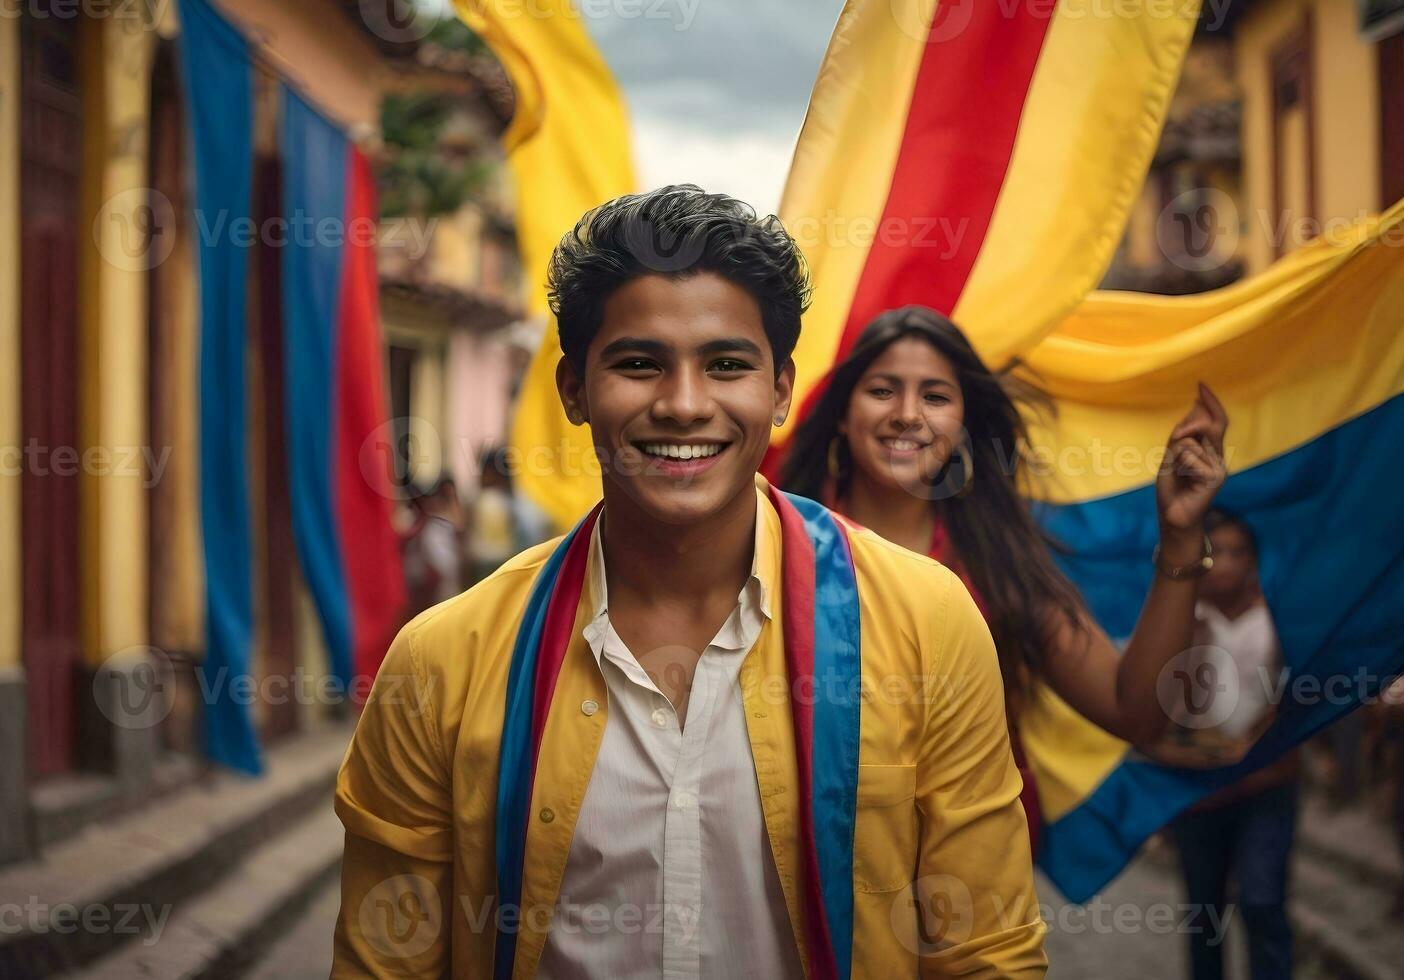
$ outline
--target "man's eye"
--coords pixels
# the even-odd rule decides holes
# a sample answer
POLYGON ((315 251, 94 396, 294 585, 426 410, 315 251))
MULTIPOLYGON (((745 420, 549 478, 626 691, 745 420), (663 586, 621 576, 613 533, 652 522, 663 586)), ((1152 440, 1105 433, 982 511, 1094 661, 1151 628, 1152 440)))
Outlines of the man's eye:
POLYGON ((752 367, 746 362, 732 358, 725 358, 714 362, 711 369, 727 373, 749 370, 752 367))
POLYGON ((627 371, 645 371, 654 369, 656 366, 652 361, 641 358, 628 358, 617 363, 616 368, 627 371))

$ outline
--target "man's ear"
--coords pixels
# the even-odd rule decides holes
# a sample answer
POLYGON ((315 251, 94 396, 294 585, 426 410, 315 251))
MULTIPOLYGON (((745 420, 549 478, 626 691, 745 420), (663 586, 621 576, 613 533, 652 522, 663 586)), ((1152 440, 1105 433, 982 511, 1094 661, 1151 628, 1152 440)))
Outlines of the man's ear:
POLYGON ((556 366, 556 381, 559 395, 568 420, 575 425, 581 425, 588 421, 588 408, 585 403, 585 395, 582 381, 577 375, 573 366, 563 355, 556 366))
POLYGON ((773 417, 776 426, 781 425, 788 416, 792 398, 796 368, 793 358, 788 358, 775 379, 775 407, 773 417))

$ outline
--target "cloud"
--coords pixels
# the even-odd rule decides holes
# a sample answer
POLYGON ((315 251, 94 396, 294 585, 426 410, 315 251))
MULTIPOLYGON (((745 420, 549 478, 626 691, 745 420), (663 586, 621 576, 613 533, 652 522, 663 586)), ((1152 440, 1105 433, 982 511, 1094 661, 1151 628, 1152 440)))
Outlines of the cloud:
MULTIPOLYGON (((798 130, 813 82, 842 2, 835 0, 635 0, 646 13, 652 9, 658 16, 589 16, 585 21, 638 117, 667 117, 692 127, 726 134, 743 129, 770 134, 777 126, 792 135, 798 130), (687 9, 694 9, 688 24, 687 9)), ((617 0, 610 5, 624 11, 629 0, 617 0)))
MULTIPOLYGON (((751 203, 761 215, 777 211, 783 184, 817 72, 843 0, 636 0, 645 14, 651 9, 660 16, 587 16, 586 24, 619 83, 629 106, 641 189, 682 182, 696 183, 711 191, 723 191, 751 203)), ((625 12, 629 0, 616 0, 607 6, 625 12)))
POLYGON ((672 183, 694 183, 711 192, 724 192, 749 203, 762 215, 776 212, 793 149, 794 139, 744 131, 719 133, 665 120, 644 118, 634 126, 634 149, 641 191, 672 183))

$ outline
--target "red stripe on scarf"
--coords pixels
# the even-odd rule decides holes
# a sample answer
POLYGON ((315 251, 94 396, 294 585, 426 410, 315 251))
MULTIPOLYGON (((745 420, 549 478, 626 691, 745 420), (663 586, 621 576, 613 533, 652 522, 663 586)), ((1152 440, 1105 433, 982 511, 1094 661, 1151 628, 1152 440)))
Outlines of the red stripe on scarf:
POLYGON ((537 665, 534 679, 532 741, 532 769, 533 783, 544 730, 560 669, 573 634, 574 623, 586 576, 590 544, 594 526, 603 507, 600 502, 582 522, 565 557, 549 600, 539 649, 541 660, 537 665))
POLYGON ((801 516, 773 485, 768 493, 780 517, 782 532, 783 633, 792 694, 791 699, 800 792, 800 822, 806 939, 810 954, 810 980, 835 980, 837 973, 820 881, 818 853, 813 824, 813 703, 808 699, 794 696, 798 678, 814 676, 814 641, 815 559, 813 548, 801 516))

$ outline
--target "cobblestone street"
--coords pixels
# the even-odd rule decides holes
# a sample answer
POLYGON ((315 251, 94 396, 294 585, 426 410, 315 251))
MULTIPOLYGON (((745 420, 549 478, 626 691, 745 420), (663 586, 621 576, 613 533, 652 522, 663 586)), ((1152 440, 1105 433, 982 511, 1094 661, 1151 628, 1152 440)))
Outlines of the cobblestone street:
MULTIPOLYGON (((1180 980, 1187 977, 1184 939, 1174 930, 1183 916, 1183 895, 1166 859, 1142 857, 1095 900, 1082 907, 1062 903, 1050 882, 1040 876, 1039 891, 1049 925, 1050 980, 1180 980)), ((325 980, 331 964, 331 936, 338 909, 338 887, 334 882, 321 890, 291 931, 275 944, 245 975, 245 980, 325 980)), ((1230 980, 1247 980, 1244 945, 1231 916, 1228 940, 1230 980)), ((1332 980, 1341 975, 1304 961, 1296 974, 1298 980, 1332 980)))

